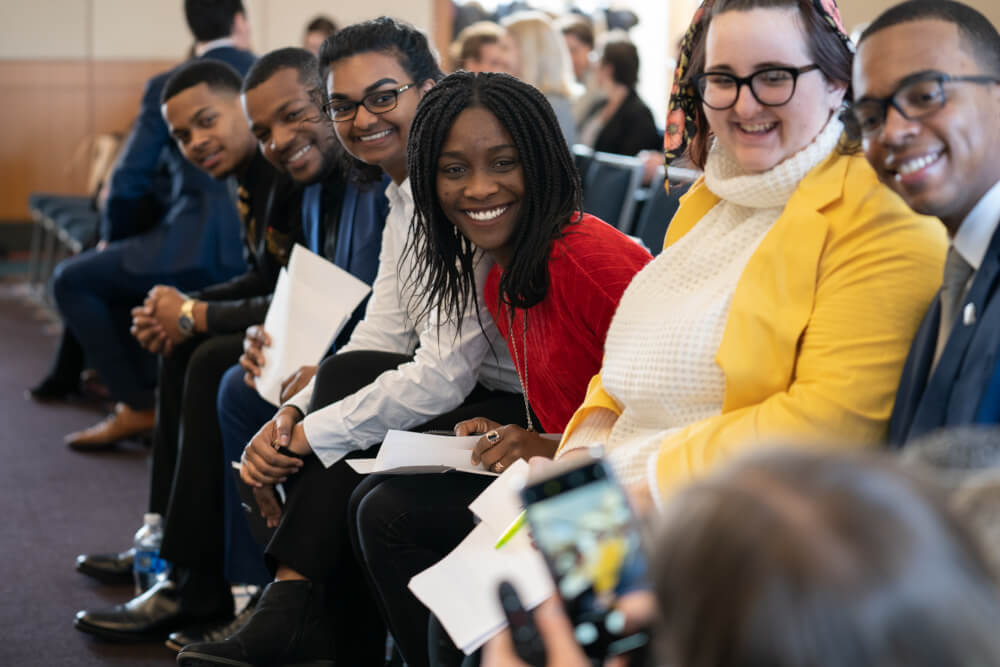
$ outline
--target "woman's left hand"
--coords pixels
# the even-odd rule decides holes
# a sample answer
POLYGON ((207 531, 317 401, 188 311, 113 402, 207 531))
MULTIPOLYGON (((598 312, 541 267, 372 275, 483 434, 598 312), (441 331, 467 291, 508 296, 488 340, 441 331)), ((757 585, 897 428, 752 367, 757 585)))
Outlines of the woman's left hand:
POLYGON ((486 469, 498 473, 502 472, 519 459, 527 460, 535 456, 552 458, 560 442, 555 439, 542 437, 539 433, 527 430, 517 425, 502 425, 485 418, 476 418, 459 423, 455 428, 456 435, 484 434, 477 443, 472 452, 472 464, 481 464, 486 469))

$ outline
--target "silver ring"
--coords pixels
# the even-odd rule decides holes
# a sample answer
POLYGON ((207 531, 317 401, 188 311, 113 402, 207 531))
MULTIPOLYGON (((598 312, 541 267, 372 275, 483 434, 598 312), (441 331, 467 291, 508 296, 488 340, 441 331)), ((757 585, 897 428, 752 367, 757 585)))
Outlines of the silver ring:
POLYGON ((495 445, 499 442, 501 438, 501 434, 497 430, 493 430, 485 434, 486 439, 491 445, 495 445))

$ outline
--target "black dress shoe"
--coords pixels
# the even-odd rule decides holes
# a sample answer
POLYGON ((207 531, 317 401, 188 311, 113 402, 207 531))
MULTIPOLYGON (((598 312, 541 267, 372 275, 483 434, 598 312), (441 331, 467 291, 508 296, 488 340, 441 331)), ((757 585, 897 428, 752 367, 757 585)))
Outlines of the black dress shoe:
POLYGON ((74 625, 78 630, 115 641, 143 641, 162 640, 171 632, 183 627, 205 622, 221 622, 232 617, 233 605, 231 594, 228 599, 228 605, 221 603, 195 611, 188 608, 176 584, 168 579, 159 582, 144 593, 125 603, 107 609, 92 611, 83 610, 76 614, 74 625))
POLYGON ((206 642, 217 642, 225 640, 241 629, 250 619, 262 594, 262 589, 253 593, 241 611, 231 621, 223 623, 205 624, 187 628, 171 633, 166 642, 166 646, 176 652, 191 644, 206 642))
POLYGON ((65 400, 73 396, 79 396, 81 393, 78 382, 68 381, 60 378, 48 376, 35 386, 25 391, 26 398, 40 402, 52 402, 65 400))
POLYGON ((262 665, 294 665, 298 667, 330 667, 334 666, 332 634, 333 620, 326 610, 321 588, 308 581, 276 581, 267 586, 250 619, 240 630, 224 641, 190 644, 178 653, 177 662, 180 667, 203 667, 211 665, 224 665, 230 667, 252 667, 262 665))
POLYGON ((76 569, 82 573, 106 583, 126 583, 132 580, 135 550, 134 548, 118 553, 94 554, 81 554, 76 557, 76 569))

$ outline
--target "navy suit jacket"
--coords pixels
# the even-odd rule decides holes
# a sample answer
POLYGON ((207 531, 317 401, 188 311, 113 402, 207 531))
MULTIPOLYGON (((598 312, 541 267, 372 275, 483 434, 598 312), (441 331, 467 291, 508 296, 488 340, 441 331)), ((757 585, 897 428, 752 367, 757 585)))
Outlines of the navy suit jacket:
MULTIPOLYGON (((111 176, 109 195, 102 221, 101 238, 108 241, 120 241, 124 244, 123 269, 135 275, 166 274, 189 277, 196 283, 211 284, 223 281, 246 270, 241 237, 241 226, 228 183, 217 181, 184 159, 171 137, 160 110, 160 97, 164 86, 174 69, 152 77, 147 83, 142 100, 139 114, 111 176), (169 191, 162 202, 156 202, 156 177, 164 168, 170 175, 169 191), (143 229, 143 223, 158 203, 163 204, 163 213, 151 229, 143 229)), ((255 60, 251 53, 230 47, 220 47, 207 52, 201 57, 221 60, 244 75, 255 60)))
POLYGON ((996 418, 996 410, 987 410, 990 385, 1000 353, 1000 299, 996 296, 1000 287, 1000 229, 994 234, 982 263, 974 278, 934 372, 930 373, 937 341, 940 316, 940 299, 935 298, 914 339, 903 372, 889 426, 889 443, 899 447, 910 440, 940 428, 980 423, 996 418), (966 312, 975 313, 971 322, 965 316, 966 312))

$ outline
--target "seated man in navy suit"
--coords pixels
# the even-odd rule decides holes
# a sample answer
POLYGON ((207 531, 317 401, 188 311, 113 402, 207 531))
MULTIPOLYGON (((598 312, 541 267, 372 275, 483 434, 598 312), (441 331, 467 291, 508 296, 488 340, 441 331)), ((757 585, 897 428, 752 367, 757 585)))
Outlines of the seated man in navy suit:
MULTIPOLYGON (((76 628, 105 638, 127 640, 161 639, 174 630, 181 630, 169 644, 176 650, 192 639, 204 639, 231 622, 233 601, 227 581, 248 582, 224 577, 223 459, 215 397, 223 373, 236 363, 242 351, 242 329, 264 319, 281 264, 286 263, 292 242, 302 242, 369 284, 374 277, 388 203, 379 182, 363 187, 347 182, 339 166, 340 150, 330 119, 321 110, 320 79, 317 58, 303 49, 287 48, 264 55, 246 75, 247 107, 260 142, 251 133, 239 99, 240 80, 208 85, 218 67, 191 64, 172 78, 165 89, 163 111, 173 134, 189 159, 219 178, 228 167, 237 173, 247 237, 259 240, 252 249, 254 271, 190 297, 170 287, 156 286, 144 307, 135 310, 136 333, 153 349, 166 348, 161 367, 149 510, 166 516, 161 556, 174 565, 170 577, 129 602, 108 609, 79 612, 76 628), (284 179, 278 171, 299 185, 293 207, 286 204, 284 179), (231 153, 242 154, 234 166, 231 153), (217 129, 204 128, 210 118, 217 129)), ((128 573, 133 553, 79 556, 78 570, 103 579, 128 573)), ((276 409, 250 390, 249 405, 264 404, 256 428, 266 421, 276 409)))
MULTIPOLYGON (((245 271, 239 219, 228 183, 217 181, 184 160, 173 142, 160 111, 160 95, 171 72, 164 72, 149 79, 142 99, 140 113, 113 172, 98 247, 62 262, 55 270, 53 288, 56 303, 67 328, 80 343, 89 365, 97 370, 117 405, 113 414, 95 427, 67 436, 67 443, 76 450, 107 447, 116 441, 148 430, 153 424, 156 359, 142 349, 130 334, 130 309, 139 304, 154 285, 166 283, 187 291, 222 281, 245 271), (164 165, 171 177, 170 195, 156 224, 146 231, 137 227, 158 204, 154 196, 154 179, 164 165)), ((253 62, 246 19, 241 0, 185 0, 185 16, 196 41, 195 52, 198 57, 220 60, 244 74, 253 62)))
POLYGON ((890 423, 889 441, 897 446, 937 428, 973 423, 983 419, 984 399, 1000 350, 1000 188, 1000 35, 981 13, 956 1, 912 0, 889 9, 869 26, 860 39, 853 74, 855 101, 850 111, 866 156, 882 180, 918 212, 940 218, 951 239, 939 298, 933 301, 914 340, 903 373, 890 423))

